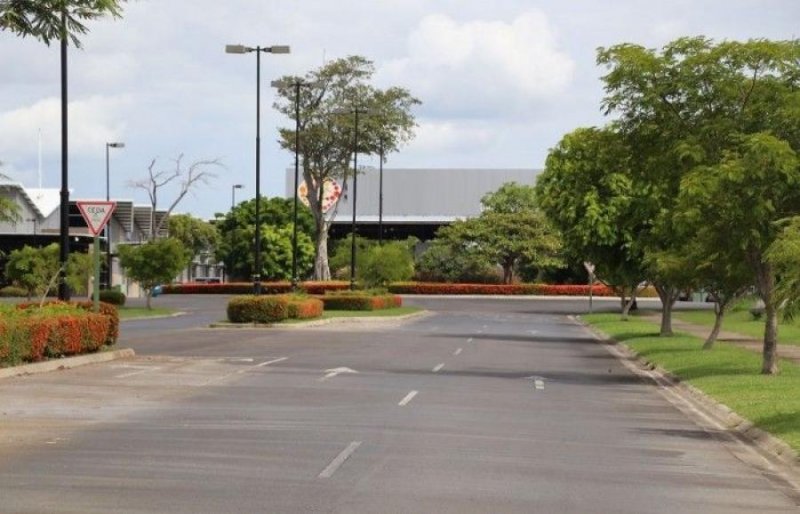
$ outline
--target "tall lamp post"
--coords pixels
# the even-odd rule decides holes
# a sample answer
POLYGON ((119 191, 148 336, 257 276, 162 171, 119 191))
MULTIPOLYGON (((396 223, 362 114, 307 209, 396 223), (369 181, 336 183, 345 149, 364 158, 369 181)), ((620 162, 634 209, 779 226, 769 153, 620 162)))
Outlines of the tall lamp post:
POLYGON ((384 143, 382 134, 379 138, 379 222, 378 220, 379 228, 379 246, 382 246, 383 242, 383 173, 384 151, 384 143))
POLYGON ((235 184, 233 185, 232 186, 232 198, 231 209, 233 210, 235 206, 235 193, 236 189, 242 189, 244 186, 241 184, 235 184))
POLYGON ((355 107, 349 110, 334 111, 335 114, 354 114, 354 119, 353 168, 353 195, 351 231, 351 254, 350 277, 350 290, 355 290, 356 244, 356 223, 357 201, 357 164, 359 137, 359 116, 365 114, 373 114, 372 110, 359 107, 355 107))
POLYGON ((255 210, 256 225, 255 238, 255 259, 253 277, 253 288, 254 294, 261 295, 261 244, 260 193, 260 71, 261 53, 284 54, 290 53, 290 46, 282 45, 263 47, 249 47, 242 45, 226 45, 225 52, 231 54, 242 54, 255 52, 257 57, 256 61, 257 69, 256 80, 257 84, 256 105, 256 188, 255 195, 256 199, 255 210))
POLYGON ((62 33, 60 40, 61 86, 61 113, 62 149, 60 204, 59 253, 59 263, 58 298, 63 301, 69 301, 70 293, 66 281, 66 267, 69 255, 69 199, 68 176, 68 74, 67 66, 68 62, 68 54, 67 50, 68 42, 66 14, 66 8, 61 13, 62 33))
MULTIPOLYGON (((105 228, 106 248, 106 274, 107 278, 106 283, 106 287, 110 289, 112 286, 112 267, 111 244, 111 224, 110 219, 105 228)), ((110 183, 109 179, 110 175, 110 148, 124 148, 125 144, 122 142, 106 142, 106 201, 110 201, 110 183)))
POLYGON ((315 85, 298 78, 292 81, 271 81, 272 87, 281 88, 293 87, 295 95, 295 146, 294 151, 295 155, 294 172, 293 218, 292 260, 292 276, 291 280, 293 292, 297 290, 299 279, 297 271, 297 237, 298 229, 297 225, 298 211, 299 168, 300 136, 300 92, 302 87, 311 87, 315 85))

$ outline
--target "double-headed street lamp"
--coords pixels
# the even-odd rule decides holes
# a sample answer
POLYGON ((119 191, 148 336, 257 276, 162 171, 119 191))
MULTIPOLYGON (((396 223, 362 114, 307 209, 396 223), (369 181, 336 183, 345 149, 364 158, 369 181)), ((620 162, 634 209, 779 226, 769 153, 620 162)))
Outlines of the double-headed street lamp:
POLYGON ((261 294, 261 239, 260 198, 260 67, 261 53, 284 54, 290 53, 290 47, 283 45, 264 47, 249 47, 242 45, 226 45, 225 53, 236 54, 242 54, 255 52, 257 57, 257 65, 256 126, 256 189, 255 193, 256 197, 255 214, 256 221, 255 242, 255 260, 253 276, 253 286, 254 294, 258 295, 261 294))
MULTIPOLYGON (((112 286, 112 267, 111 244, 111 224, 110 219, 105 228, 106 246, 106 274, 107 278, 106 283, 106 287, 110 289, 112 286)), ((110 173, 110 148, 124 148, 125 144, 122 142, 107 142, 105 146, 106 154, 106 202, 110 201, 110 183, 109 179, 110 173)))
POLYGON ((235 190, 238 189, 242 189, 244 186, 241 184, 235 184, 231 186, 232 192, 232 197, 231 210, 233 210, 235 206, 235 190))
POLYGON ((296 291, 298 285, 299 279, 297 271, 297 231, 299 175, 300 132, 300 92, 302 87, 313 87, 315 83, 306 82, 298 78, 291 81, 271 81, 272 87, 279 88, 293 87, 295 95, 295 144, 294 187, 293 210, 293 228, 292 251, 292 289, 296 291))

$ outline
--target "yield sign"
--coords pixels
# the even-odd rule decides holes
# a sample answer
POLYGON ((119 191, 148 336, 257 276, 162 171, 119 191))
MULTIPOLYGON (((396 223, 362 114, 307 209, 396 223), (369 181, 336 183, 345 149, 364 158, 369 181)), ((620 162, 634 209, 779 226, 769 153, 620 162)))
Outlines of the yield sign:
POLYGON ((78 201, 76 203, 79 210, 87 225, 94 236, 97 236, 103 229, 109 220, 116 206, 116 202, 106 201, 78 201))

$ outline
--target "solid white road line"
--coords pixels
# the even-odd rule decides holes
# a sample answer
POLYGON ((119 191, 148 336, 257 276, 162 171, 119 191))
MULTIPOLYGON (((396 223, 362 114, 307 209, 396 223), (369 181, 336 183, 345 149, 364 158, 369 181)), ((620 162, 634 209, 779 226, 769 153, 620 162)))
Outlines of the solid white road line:
POLYGON ((462 348, 458 348, 458 349, 454 351, 453 355, 456 356, 457 356, 461 353, 463 349, 462 348))
POLYGON ((418 393, 418 391, 414 390, 413 390, 407 394, 398 404, 400 406, 404 406, 408 404, 418 393))
POLYGON ((268 361, 263 362, 255 365, 255 367, 262 367, 270 365, 275 363, 284 361, 288 359, 288 357, 283 357, 279 358, 268 361))
POLYGON ((434 373, 440 371, 445 365, 444 363, 440 363, 432 369, 432 373, 433 371, 434 373))
POLYGON ((361 441, 353 441, 318 475, 318 478, 330 478, 338 469, 356 450, 362 443, 361 441))

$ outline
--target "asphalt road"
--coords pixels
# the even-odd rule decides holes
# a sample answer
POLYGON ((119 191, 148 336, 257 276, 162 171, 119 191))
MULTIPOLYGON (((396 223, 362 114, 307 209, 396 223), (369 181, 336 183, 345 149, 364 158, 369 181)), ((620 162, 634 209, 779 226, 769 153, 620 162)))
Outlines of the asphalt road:
POLYGON ((196 327, 222 316, 220 299, 196 298, 190 314, 179 318, 124 323, 123 345, 135 347, 138 358, 0 382, 0 512, 51 513, 386 512, 709 513, 797 512, 797 498, 734 456, 712 434, 695 425, 648 384, 639 380, 563 313, 578 308, 562 301, 414 299, 435 313, 412 321, 283 330, 211 330, 196 327))

